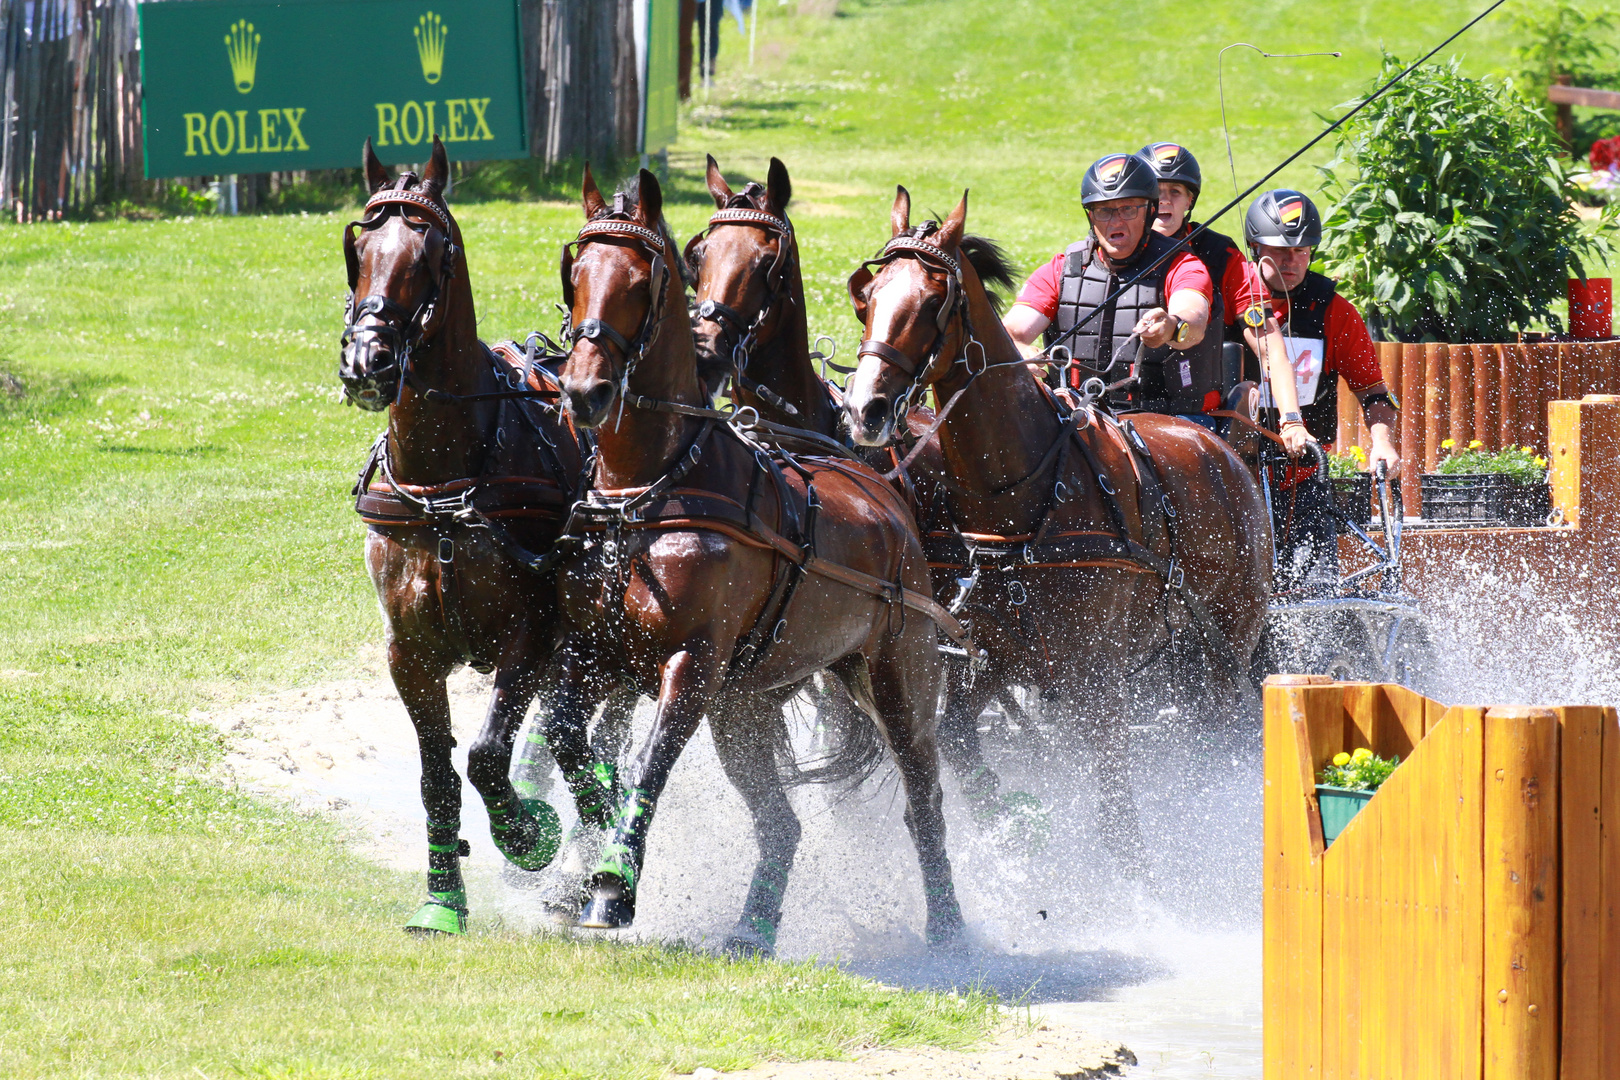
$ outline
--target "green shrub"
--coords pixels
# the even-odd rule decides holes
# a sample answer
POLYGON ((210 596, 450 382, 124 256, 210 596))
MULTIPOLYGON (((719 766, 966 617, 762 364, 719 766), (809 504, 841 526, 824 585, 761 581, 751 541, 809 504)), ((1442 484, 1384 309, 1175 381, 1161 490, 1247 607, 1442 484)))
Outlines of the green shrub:
MULTIPOLYGON (((1551 305, 1565 297, 1568 274, 1584 277, 1583 260, 1604 258, 1618 210, 1608 210, 1595 232, 1586 232, 1570 204, 1578 192, 1552 124, 1513 91, 1512 83, 1466 78, 1454 58, 1449 64, 1424 66, 1342 128, 1336 158, 1323 168, 1326 195, 1333 201, 1324 225, 1324 269, 1385 337, 1465 343, 1502 341, 1539 323, 1558 326, 1551 305)), ((1402 69, 1401 61, 1386 54, 1380 83, 1402 69)))

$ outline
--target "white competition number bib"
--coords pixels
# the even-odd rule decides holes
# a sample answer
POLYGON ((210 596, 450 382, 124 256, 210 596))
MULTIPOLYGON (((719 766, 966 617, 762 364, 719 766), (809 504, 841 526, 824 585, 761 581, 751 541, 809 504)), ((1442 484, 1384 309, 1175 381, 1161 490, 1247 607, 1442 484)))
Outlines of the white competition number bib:
MULTIPOLYGON (((1284 341, 1295 376, 1299 405, 1303 407, 1311 404, 1315 401, 1324 366, 1324 341, 1320 338, 1298 338, 1284 336, 1284 341)), ((1269 381, 1262 388, 1260 406, 1264 408, 1276 408, 1271 396, 1269 381)))

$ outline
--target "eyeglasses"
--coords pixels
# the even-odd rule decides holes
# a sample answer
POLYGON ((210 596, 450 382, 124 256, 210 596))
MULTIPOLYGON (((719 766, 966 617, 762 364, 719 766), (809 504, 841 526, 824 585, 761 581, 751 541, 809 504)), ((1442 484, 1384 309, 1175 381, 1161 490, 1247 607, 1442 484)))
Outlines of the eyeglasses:
POLYGON ((1103 208, 1087 211, 1093 221, 1104 223, 1116 221, 1132 221, 1139 217, 1146 209, 1146 203, 1121 207, 1103 208))

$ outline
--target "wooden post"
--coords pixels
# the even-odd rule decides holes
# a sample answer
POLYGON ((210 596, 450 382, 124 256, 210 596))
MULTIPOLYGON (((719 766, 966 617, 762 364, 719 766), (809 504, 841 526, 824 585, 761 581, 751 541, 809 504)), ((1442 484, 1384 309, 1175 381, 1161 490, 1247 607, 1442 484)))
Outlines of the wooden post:
POLYGON ((1448 350, 1447 363, 1449 368, 1448 403, 1448 419, 1449 437, 1454 440, 1459 449, 1467 446, 1471 440, 1478 438, 1482 441, 1489 436, 1475 433, 1475 393, 1473 348, 1467 345, 1451 345, 1448 350))
POLYGON ((1603 865, 1602 855, 1603 739, 1606 710, 1599 707, 1568 707, 1557 710, 1560 720, 1560 811, 1562 882, 1561 959, 1562 1029, 1559 1080, 1603 1080, 1604 1005, 1602 993, 1603 865))
POLYGON ((1431 343, 1424 346, 1425 383, 1424 394, 1424 442, 1422 457, 1425 472, 1434 473, 1438 462, 1444 454, 1441 444, 1448 436, 1448 418, 1447 399, 1450 379, 1448 369, 1450 357, 1449 345, 1441 343, 1431 343))
MULTIPOLYGON (((1572 151, 1574 140, 1574 126, 1572 108, 1568 102, 1556 102, 1556 111, 1555 126, 1567 152, 1572 151)), ((1571 74, 1558 74, 1553 77, 1553 85, 1568 86, 1573 84, 1571 74)))
POLYGON ((1602 739, 1603 768, 1602 781, 1601 867, 1602 873, 1600 986, 1599 992, 1602 1003, 1602 1028, 1601 1075, 1607 1078, 1620 1076, 1620 722, 1613 707, 1604 709, 1602 739))
POLYGON ((1320 819, 1315 809, 1311 727, 1329 728, 1342 711, 1342 695, 1326 676, 1278 675, 1267 679, 1264 689, 1265 784, 1264 825, 1264 1080, 1286 1080, 1317 1075, 1322 1049, 1322 884, 1320 819))
POLYGON ((1483 1080, 1557 1080, 1560 1024, 1559 919, 1560 915, 1558 717, 1551 709, 1495 706, 1485 711, 1484 886, 1484 982, 1485 992, 1483 1080))
POLYGON ((1511 410, 1505 408, 1506 401, 1502 376, 1509 347, 1501 344, 1479 344, 1471 347, 1474 372, 1473 425, 1474 435, 1492 449, 1499 449, 1506 445, 1504 438, 1511 439, 1511 434, 1504 436, 1503 431, 1511 410))
POLYGON ((1423 442, 1424 379, 1425 371, 1421 344, 1402 344, 1399 368, 1401 379, 1400 392, 1401 410, 1399 435, 1402 460, 1401 474, 1403 503, 1407 514, 1419 514, 1421 507, 1421 488, 1419 476, 1424 471, 1423 442))

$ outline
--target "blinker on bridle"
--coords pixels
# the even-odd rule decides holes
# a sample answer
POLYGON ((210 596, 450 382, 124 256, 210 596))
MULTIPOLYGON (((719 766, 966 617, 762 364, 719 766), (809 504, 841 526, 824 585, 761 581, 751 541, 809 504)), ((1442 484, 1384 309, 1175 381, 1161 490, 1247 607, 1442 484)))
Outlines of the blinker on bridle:
MULTIPOLYGON (((409 359, 414 349, 432 335, 427 328, 434 323, 441 299, 453 278, 459 253, 448 213, 429 197, 416 191, 388 188, 376 192, 367 200, 360 220, 350 222, 343 230, 343 244, 349 287, 344 331, 340 339, 340 349, 346 350, 362 332, 387 340, 392 363, 364 372, 366 380, 374 383, 391 378, 395 381, 394 404, 398 403, 404 387, 410 380, 409 359), (385 208, 374 214, 375 209, 399 206, 425 214, 446 236, 443 256, 431 290, 413 313, 389 297, 377 292, 357 301, 355 294, 360 272, 356 230, 363 232, 380 224, 388 214, 385 208), (368 325, 359 325, 368 317, 379 321, 368 325)), ((355 400, 352 390, 346 388, 347 400, 355 400)))
POLYGON ((896 397, 893 407, 892 423, 896 432, 903 432, 913 400, 921 393, 926 376, 938 360, 946 340, 946 331, 953 316, 960 313, 967 343, 975 342, 968 314, 959 261, 917 233, 932 230, 930 224, 892 237, 877 257, 866 261, 851 275, 848 285, 853 302, 856 277, 873 266, 882 267, 901 257, 909 255, 917 258, 925 265, 942 270, 947 274, 946 295, 936 315, 934 340, 921 362, 915 361, 888 342, 870 338, 862 341, 857 349, 857 364, 861 356, 872 355, 899 370, 911 380, 904 392, 896 397))

